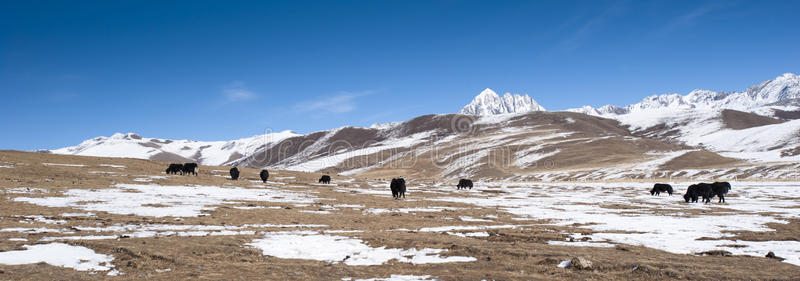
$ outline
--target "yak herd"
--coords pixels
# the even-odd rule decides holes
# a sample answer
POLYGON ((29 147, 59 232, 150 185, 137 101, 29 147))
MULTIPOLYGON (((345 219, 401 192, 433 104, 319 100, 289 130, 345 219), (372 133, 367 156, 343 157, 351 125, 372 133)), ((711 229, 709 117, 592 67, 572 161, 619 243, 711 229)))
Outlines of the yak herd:
MULTIPOLYGON (((715 182, 713 183, 699 183, 690 185, 687 189, 687 191, 684 195, 685 202, 690 203, 696 203, 700 197, 703 203, 710 203, 713 197, 719 197, 718 203, 725 203, 725 196, 731 189, 730 183, 726 182, 715 182)), ((651 195, 660 195, 661 192, 666 192, 670 195, 672 195, 673 191, 672 185, 658 183, 650 190, 651 195)))
POLYGON ((196 163, 192 163, 178 164, 172 163, 174 164, 170 164, 166 171, 167 174, 176 174, 187 175, 192 174, 196 176, 197 176, 198 168, 198 164, 196 163))
MULTIPOLYGON (((725 203, 725 196, 731 189, 730 183, 726 182, 715 182, 713 183, 699 183, 690 185, 683 197, 687 203, 696 203, 700 197, 704 203, 710 203, 713 197, 719 197, 719 203, 725 203)), ((168 174, 193 175, 197 176, 199 171, 198 163, 186 163, 184 164, 174 163, 169 165, 165 172, 168 174)), ((406 186, 405 178, 392 178, 389 186, 394 199, 398 199, 405 198, 406 186)), ((663 193, 667 193, 671 195, 675 192, 670 184, 656 183, 650 191, 651 195, 657 196, 663 193)), ((458 190, 465 189, 472 189, 474 185, 472 180, 468 179, 460 179, 456 186, 458 190)), ((241 171, 236 167, 232 167, 229 172, 232 180, 238 180, 241 171)), ((323 175, 319 178, 318 183, 326 184, 330 184, 332 178, 328 175, 323 175)), ((266 183, 269 177, 269 172, 262 169, 259 175, 262 181, 266 183)))

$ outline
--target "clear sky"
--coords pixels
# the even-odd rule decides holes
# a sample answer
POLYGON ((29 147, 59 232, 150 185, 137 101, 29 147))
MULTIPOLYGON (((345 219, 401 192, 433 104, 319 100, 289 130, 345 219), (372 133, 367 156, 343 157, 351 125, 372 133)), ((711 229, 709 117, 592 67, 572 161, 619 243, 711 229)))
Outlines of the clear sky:
POLYGON ((0 14, 0 149, 52 149, 76 144, 85 139, 121 132, 135 132, 147 137, 206 140, 226 140, 288 129, 303 133, 349 125, 366 126, 378 122, 403 121, 422 114, 456 112, 483 89, 528 94, 550 111, 588 105, 628 105, 654 93, 687 93, 695 88, 737 91, 787 72, 800 73, 800 23, 797 19, 800 1, 317 1, 95 1, 1 1, 0 14))

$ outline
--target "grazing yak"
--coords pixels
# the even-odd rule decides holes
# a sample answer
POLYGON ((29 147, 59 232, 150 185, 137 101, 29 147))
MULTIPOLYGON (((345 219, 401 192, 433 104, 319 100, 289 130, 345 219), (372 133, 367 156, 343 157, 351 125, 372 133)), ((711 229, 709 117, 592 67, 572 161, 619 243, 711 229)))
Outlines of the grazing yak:
POLYGON ((656 183, 650 191, 651 195, 654 195, 659 196, 661 192, 666 192, 671 196, 673 193, 673 189, 671 185, 667 184, 656 183))
POLYGON ((406 189, 405 180, 402 178, 394 178, 391 180, 390 187, 391 191, 394 199, 400 199, 401 195, 404 199, 405 197, 405 193, 406 189))
POLYGON ((269 177, 269 172, 266 170, 262 170, 260 173, 260 177, 263 182, 266 183, 269 177))
POLYGON ((318 181, 319 183, 326 184, 330 184, 331 178, 329 175, 323 175, 318 181))
POLYGON ((238 180, 240 172, 239 171, 237 167, 234 167, 230 169, 230 175, 232 180, 238 180))
POLYGON ((731 187, 730 183, 726 182, 715 182, 712 184, 712 197, 714 196, 718 196, 719 198, 719 202, 717 203, 725 203, 725 200, 724 195, 728 193, 729 190, 730 192, 731 187))
POLYGON ((472 189, 473 185, 473 184, 472 180, 466 179, 460 179, 457 185, 457 188, 458 190, 467 188, 472 189))
POLYGON ((704 203, 710 203, 710 199, 713 197, 713 193, 712 184, 704 183, 694 184, 689 186, 685 195, 684 196, 685 201, 688 203, 691 201, 693 203, 697 202, 698 197, 702 197, 704 203))
POLYGON ((197 176, 199 171, 198 164, 196 163, 185 163, 183 166, 183 174, 185 175, 192 174, 196 176, 197 176))
POLYGON ((181 173, 179 174, 183 175, 183 165, 181 164, 172 163, 174 164, 170 164, 166 171, 167 174, 176 174, 181 173))

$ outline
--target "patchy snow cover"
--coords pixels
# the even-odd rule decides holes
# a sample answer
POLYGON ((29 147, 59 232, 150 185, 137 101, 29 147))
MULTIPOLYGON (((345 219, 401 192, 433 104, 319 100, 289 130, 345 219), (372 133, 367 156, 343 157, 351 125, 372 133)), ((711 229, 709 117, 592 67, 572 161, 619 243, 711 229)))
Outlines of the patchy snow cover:
POLYGON ((59 216, 66 217, 94 217, 97 215, 91 212, 86 212, 88 213, 63 213, 59 216))
MULTIPOLYGON (((418 276, 416 275, 399 275, 393 274, 386 278, 378 278, 360 279, 356 279, 353 281, 419 281, 434 280, 438 279, 434 279, 429 275, 418 276)), ((348 281, 352 280, 352 278, 342 278, 342 281, 348 281)))
POLYGON ((80 164, 72 164, 54 163, 42 163, 43 165, 48 166, 56 166, 73 167, 86 167, 86 165, 80 164))
POLYGON ((106 164, 99 164, 99 166, 106 167, 108 167, 122 169, 126 168, 126 166, 122 165, 106 164))
POLYGON ((593 242, 577 241, 573 242, 565 241, 548 241, 548 244, 554 245, 569 246, 591 247, 615 247, 615 244, 606 243, 598 242, 593 242))
POLYGON ((114 214, 133 214, 141 216, 164 217, 189 217, 201 215, 202 211, 214 210, 217 205, 228 204, 236 202, 256 201, 300 203, 312 203, 316 199, 307 192, 297 192, 267 187, 263 187, 259 189, 227 188, 212 186, 172 186, 125 184, 116 184, 116 188, 95 190, 79 189, 71 189, 62 193, 65 197, 45 197, 41 198, 25 197, 15 197, 14 201, 25 202, 42 206, 53 207, 69 207, 91 211, 102 211, 114 214))
POLYGON ((81 271, 109 271, 114 267, 111 263, 114 257, 110 255, 98 254, 89 248, 59 243, 49 243, 51 244, 25 245, 26 250, 0 252, 0 264, 14 265, 31 264, 42 262, 55 266, 71 268, 81 271))
MULTIPOLYGON (((422 212, 440 212, 444 210, 455 210, 459 208, 451 207, 417 207, 415 208, 395 208, 391 209, 371 208, 364 210, 364 214, 371 214, 376 215, 386 213, 399 212, 399 213, 422 212)), ((385 193, 387 192, 382 192, 385 193)))
POLYGON ((456 236, 465 237, 488 237, 490 236, 488 232, 468 232, 464 233, 460 232, 445 232, 448 234, 456 236))
POLYGON ((491 220, 474 218, 467 216, 461 216, 458 218, 462 221, 469 222, 494 222, 491 220))
MULTIPOLYGON (((549 220, 549 224, 564 225, 581 224, 595 232, 590 236, 592 245, 573 242, 551 242, 555 244, 572 245, 605 246, 597 243, 640 245, 676 253, 694 253, 718 249, 725 250, 735 254, 762 256, 772 250, 776 255, 786 258, 785 262, 800 265, 800 241, 732 241, 730 232, 743 231, 773 231, 765 224, 772 223, 786 223, 786 219, 800 216, 800 182, 732 182, 733 187, 726 199, 728 204, 686 204, 681 196, 650 196, 648 191, 653 185, 648 182, 594 183, 493 183, 485 182, 481 185, 503 192, 488 196, 484 195, 434 198, 430 200, 465 203, 488 207, 496 207, 523 218, 538 220, 549 220), (683 210, 701 209, 707 212, 691 215, 683 210), (614 205, 622 205, 628 208, 615 208, 614 205), (713 238, 706 240, 697 240, 702 237, 713 238), (650 208, 656 208, 659 212, 652 212, 650 208)), ((421 228, 420 232, 435 232, 486 229, 518 226, 508 225, 504 226, 452 226, 421 228)), ((682 194, 687 183, 672 183, 678 194, 682 194)))
MULTIPOLYGON (((297 228, 327 228, 327 225, 311 224, 258 224, 230 225, 180 225, 158 224, 130 224, 126 225, 117 224, 103 227, 95 226, 74 226, 73 228, 80 231, 84 235, 66 236, 47 236, 40 239, 41 242, 75 240, 103 240, 116 239, 123 237, 144 238, 178 236, 182 237, 199 236, 242 235, 255 235, 255 230, 297 228), (102 233, 105 235, 94 235, 102 233)), ((40 232, 67 234, 75 234, 66 230, 52 229, 44 229, 40 232)), ((27 229, 18 229, 9 228, 5 229, 0 229, 0 232, 22 232, 27 229)))
POLYGON ((13 216, 16 217, 20 217, 24 219, 19 223, 36 223, 34 222, 49 224, 65 224, 68 222, 65 220, 52 219, 51 217, 45 217, 41 215, 30 215, 26 216, 13 216))
POLYGON ((456 231, 479 230, 496 229, 513 228, 517 228, 525 225, 479 225, 477 226, 452 226, 430 227, 421 228, 417 231, 422 232, 441 232, 456 231))
POLYGON ((32 194, 43 193, 47 193, 50 191, 47 189, 43 188, 23 187, 20 187, 16 188, 7 188, 4 193, 15 194, 32 194))
POLYGON ((340 236, 318 234, 314 232, 298 232, 276 232, 266 233, 264 238, 255 240, 247 245, 261 249, 264 255, 287 259, 309 259, 334 263, 342 262, 347 265, 380 265, 392 259, 402 262, 417 264, 459 262, 476 261, 474 257, 452 256, 445 257, 438 255, 446 250, 425 248, 420 250, 414 249, 407 250, 382 247, 371 247, 359 239, 340 236))
MULTIPOLYGON (((297 163, 299 164, 277 165, 275 168, 296 171, 304 171, 311 172, 321 170, 325 168, 337 166, 352 158, 362 156, 370 155, 381 151, 400 148, 411 147, 424 142, 424 140, 430 136, 432 132, 427 131, 400 138, 392 138, 370 146, 334 154, 309 160, 309 155, 305 155, 301 154, 293 156, 286 160, 289 163, 297 163)), ((332 136, 339 131, 334 130, 326 134, 326 138, 332 136)), ((325 143, 324 141, 317 141, 314 145, 325 143)), ((311 151, 315 151, 313 147, 310 147, 305 150, 311 151)))
POLYGON ((138 178, 134 178, 133 181, 138 182, 150 182, 154 180, 160 180, 167 179, 170 177, 168 176, 157 176, 153 175, 149 176, 142 175, 143 177, 138 178))

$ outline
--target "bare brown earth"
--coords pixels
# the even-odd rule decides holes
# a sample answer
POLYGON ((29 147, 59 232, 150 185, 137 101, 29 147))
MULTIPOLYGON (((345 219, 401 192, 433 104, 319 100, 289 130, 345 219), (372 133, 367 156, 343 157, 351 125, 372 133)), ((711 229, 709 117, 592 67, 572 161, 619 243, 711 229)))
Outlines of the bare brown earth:
POLYGON ((712 167, 717 166, 735 164, 741 162, 741 160, 725 157, 713 152, 702 150, 694 151, 688 152, 665 163, 661 167, 662 169, 675 170, 712 167))
POLYGON ((782 123, 784 121, 777 119, 752 113, 738 111, 734 110, 726 109, 721 111, 721 116, 722 120, 726 127, 736 130, 740 130, 749 128, 762 126, 766 125, 782 123))
MULTIPOLYGON (((340 280, 344 278, 365 278, 388 277, 392 274, 428 275, 443 280, 747 280, 800 280, 800 267, 766 258, 741 256, 707 256, 675 254, 643 247, 620 245, 610 248, 559 246, 545 244, 552 240, 564 240, 567 233, 584 233, 590 230, 576 226, 530 225, 536 221, 514 221, 511 215, 495 209, 457 203, 427 201, 430 194, 423 192, 412 193, 407 200, 393 200, 388 197, 355 192, 369 182, 360 177, 349 183, 342 182, 346 177, 332 175, 337 186, 315 184, 319 174, 271 170, 271 179, 286 184, 286 190, 310 191, 322 201, 301 208, 290 204, 254 201, 237 204, 244 206, 280 206, 280 209, 233 209, 234 203, 222 205, 200 217, 191 217, 178 221, 169 217, 159 218, 96 212, 96 217, 59 217, 62 213, 83 211, 69 208, 49 208, 10 200, 19 195, 4 192, 10 188, 29 187, 47 188, 48 193, 23 196, 60 196, 58 192, 70 189, 104 189, 119 183, 132 183, 143 175, 162 175, 167 163, 146 160, 69 156, 10 151, 1 151, 0 165, 11 165, 13 168, 0 168, 0 229, 14 227, 53 227, 39 222, 22 224, 18 215, 40 215, 68 221, 63 227, 97 225, 164 223, 194 225, 291 224, 326 224, 330 230, 365 230, 361 233, 336 234, 361 238, 372 247, 448 249, 443 255, 469 256, 479 259, 473 262, 416 265, 392 261, 379 266, 356 266, 301 259, 282 259, 264 255, 257 249, 245 245, 264 235, 234 235, 228 236, 128 238, 70 241, 64 243, 90 248, 98 253, 114 255, 113 266, 125 275, 113 277, 43 264, 19 265, 0 265, 0 280, 139 280, 143 279, 164 280, 340 280), (458 221, 458 216, 486 217, 497 215, 492 224, 521 225, 517 228, 489 230, 490 237, 460 237, 441 233, 412 231, 424 227, 463 225, 485 225, 485 223, 458 221), (442 212, 365 214, 360 210, 341 208, 329 214, 299 212, 321 210, 332 204, 359 204, 366 208, 447 207, 442 212), (577 257, 588 259, 594 265, 589 269, 563 269, 555 266, 561 261, 577 257), (44 166, 48 163, 83 164, 87 167, 44 166), (99 166, 101 164, 125 165, 125 169, 99 166), (341 188, 353 188, 348 192, 341 192, 341 188), (88 173, 101 170, 108 173, 88 173)), ((221 177, 228 168, 203 166, 199 176, 175 176, 164 179, 154 179, 152 183, 160 185, 208 185, 259 188, 246 179, 258 179, 258 169, 241 168, 243 180, 234 181, 221 177)), ((53 234, 0 232, 0 251, 23 250, 23 245, 37 243, 40 238, 53 234), (8 241, 14 237, 28 238, 28 242, 8 241)), ((776 225, 777 235, 790 236, 797 233, 799 222, 795 220, 787 225, 776 225)), ((741 233, 754 239, 770 233, 741 233)), ((391 177, 391 172, 380 176, 391 177)))

